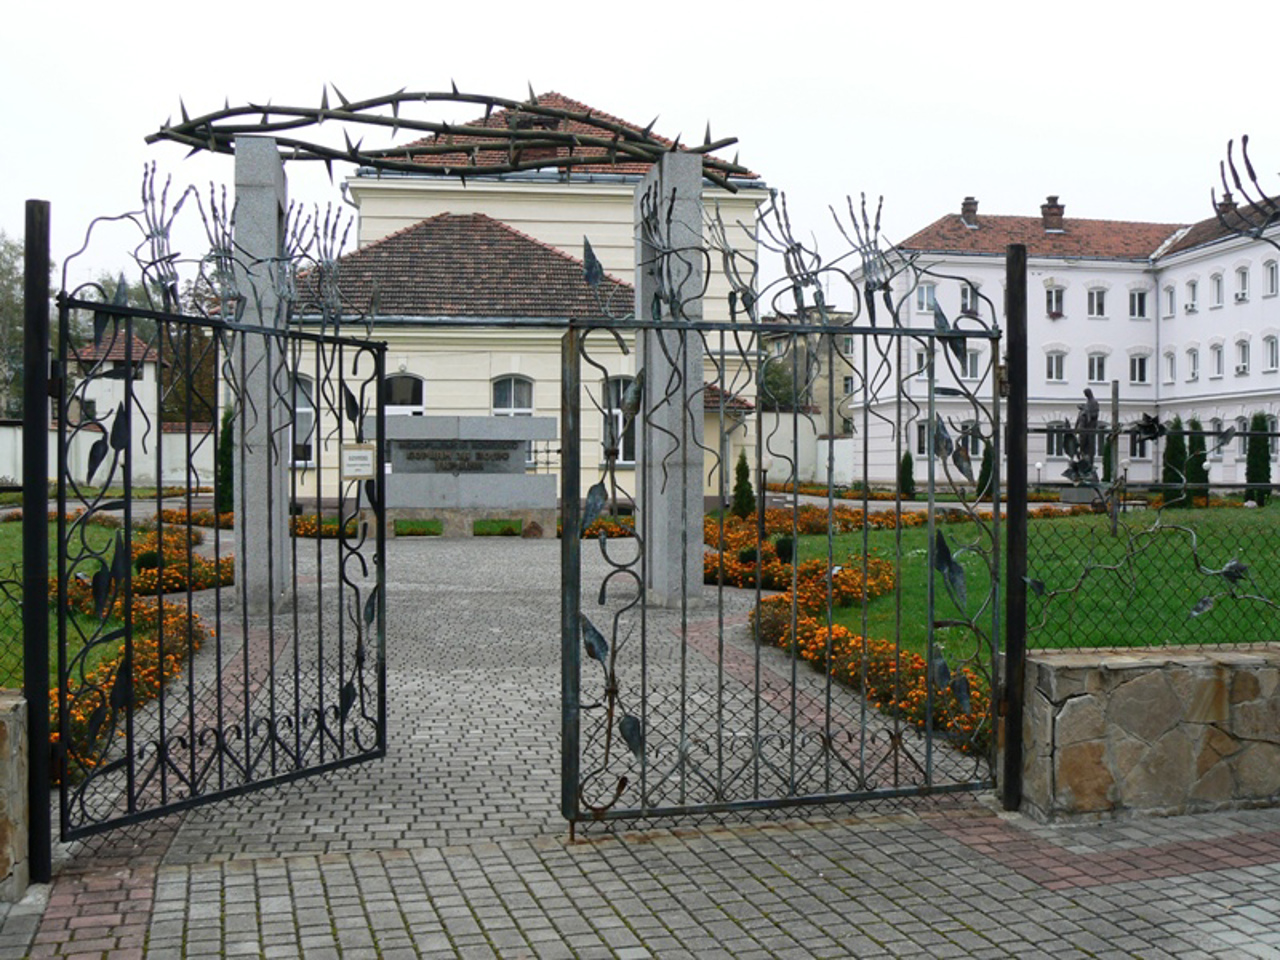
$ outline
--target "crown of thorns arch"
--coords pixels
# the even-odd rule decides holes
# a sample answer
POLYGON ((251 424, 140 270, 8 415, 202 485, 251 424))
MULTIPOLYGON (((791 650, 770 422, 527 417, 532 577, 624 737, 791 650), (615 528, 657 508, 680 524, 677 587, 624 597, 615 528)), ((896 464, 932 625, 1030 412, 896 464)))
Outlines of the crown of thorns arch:
POLYGON ((652 134, 653 121, 642 130, 592 112, 566 109, 539 103, 531 88, 527 101, 460 92, 454 85, 449 92, 398 92, 352 102, 330 83, 323 91, 319 106, 307 107, 249 103, 191 117, 181 102, 181 123, 167 122, 145 140, 150 143, 166 140, 189 146, 192 153, 203 151, 232 154, 236 136, 274 136, 286 159, 324 162, 332 177, 332 162, 341 160, 380 170, 459 176, 490 175, 555 168, 571 173, 575 167, 614 165, 620 162, 655 162, 663 153, 680 150, 703 155, 703 176, 723 189, 737 191, 729 178, 751 174, 744 166, 710 155, 737 142, 737 138, 712 139, 709 124, 702 145, 685 147, 652 134), (394 137, 401 129, 428 136, 410 145, 375 149, 364 148, 362 138, 353 143, 344 128, 345 147, 338 148, 292 133, 317 127, 327 121, 389 130, 394 137), (406 106, 437 103, 471 104, 484 109, 483 125, 417 119, 401 113, 406 106), (425 160, 458 156, 460 162, 426 166, 425 160), (497 111, 506 111, 504 126, 486 124, 497 111), (330 105, 330 89, 339 105, 330 105))

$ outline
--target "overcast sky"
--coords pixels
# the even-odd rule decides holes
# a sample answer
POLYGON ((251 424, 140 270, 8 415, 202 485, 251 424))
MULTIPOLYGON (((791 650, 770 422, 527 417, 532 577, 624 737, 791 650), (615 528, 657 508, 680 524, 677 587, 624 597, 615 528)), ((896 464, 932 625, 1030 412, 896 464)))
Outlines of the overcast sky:
MULTIPOLYGON (((25 198, 51 200, 55 259, 60 262, 79 246, 90 218, 136 209, 143 165, 151 161, 181 184, 230 180, 233 160, 224 156, 186 158, 178 145, 142 142, 185 102, 192 115, 243 101, 318 105, 323 84, 332 81, 351 99, 408 90, 460 89, 515 98, 552 89, 640 125, 658 115, 657 133, 699 141, 709 120, 713 136, 736 136, 741 161, 789 196, 794 222, 835 253, 826 205, 863 191, 885 197, 885 233, 899 240, 975 195, 983 213, 1036 214, 1047 193, 1060 194, 1069 216, 1187 223, 1210 215, 1209 196, 1228 138, 1251 133, 1251 151, 1265 186, 1280 189, 1279 72, 1266 50, 1280 23, 1280 4, 1025 3, 775 3, 767 4, 329 3, 95 3, 73 2, 20 5, 7 11, 0 67, 0 229, 21 238, 25 198)), ((323 171, 290 169, 292 197, 322 204, 338 197, 323 171)), ((127 257, 97 246, 73 280, 127 264, 127 257)))

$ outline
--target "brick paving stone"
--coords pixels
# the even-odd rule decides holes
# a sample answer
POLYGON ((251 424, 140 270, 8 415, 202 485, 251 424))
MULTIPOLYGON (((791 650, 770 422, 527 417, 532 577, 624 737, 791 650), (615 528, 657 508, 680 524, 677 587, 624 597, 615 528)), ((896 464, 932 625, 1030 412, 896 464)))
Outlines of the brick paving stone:
POLYGON ((556 543, 394 543, 387 601, 391 734, 388 759, 177 817, 64 861, 54 884, 22 904, 0 909, 0 957, 91 955, 126 960, 144 948, 147 958, 253 955, 290 960, 422 957, 653 958, 883 956, 1158 957, 1277 956, 1280 941, 1280 810, 1257 810, 1112 823, 1049 825, 999 813, 975 799, 848 811, 833 819, 780 819, 635 830, 570 844, 558 814, 559 637, 556 543), (502 568, 501 583, 483 573, 502 568))

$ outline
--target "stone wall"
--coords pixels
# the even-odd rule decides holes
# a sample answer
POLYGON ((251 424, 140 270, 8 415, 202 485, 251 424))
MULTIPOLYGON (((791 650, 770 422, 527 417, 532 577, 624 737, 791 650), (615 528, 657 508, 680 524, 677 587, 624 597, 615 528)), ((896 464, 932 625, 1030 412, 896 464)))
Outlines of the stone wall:
POLYGON ((1200 651, 1111 649, 1107 650, 1038 652, 1028 657, 1026 676, 1024 728, 1024 811, 1045 819, 1134 813, 1173 814, 1280 803, 1280 643, 1238 651, 1227 649, 1200 651))
POLYGON ((0 902, 16 902, 22 898, 28 885, 27 748, 26 703, 19 692, 0 689, 0 902))

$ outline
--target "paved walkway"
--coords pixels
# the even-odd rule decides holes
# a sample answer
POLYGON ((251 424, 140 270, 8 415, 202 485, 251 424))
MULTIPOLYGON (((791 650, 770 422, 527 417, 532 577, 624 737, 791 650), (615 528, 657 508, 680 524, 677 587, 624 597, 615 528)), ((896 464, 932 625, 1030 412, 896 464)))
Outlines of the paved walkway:
POLYGON ((1280 810, 1050 828, 998 813, 981 798, 830 812, 824 819, 693 825, 570 842, 555 807, 559 779, 558 544, 494 538, 462 542, 398 540, 390 544, 389 625, 390 754, 384 761, 144 827, 64 859, 54 883, 9 910, 0 929, 0 957, 158 958, 240 956, 278 958, 521 957, 1009 957, 1280 957, 1280 810))

